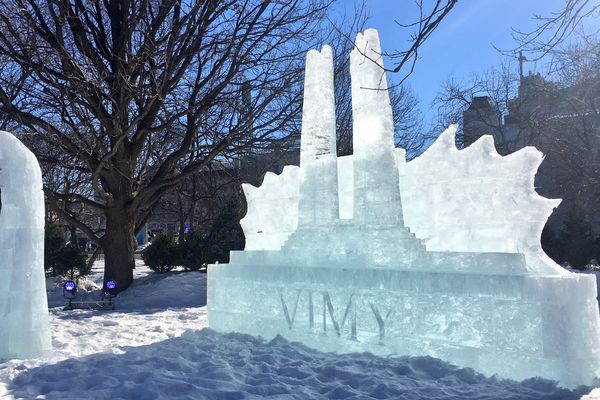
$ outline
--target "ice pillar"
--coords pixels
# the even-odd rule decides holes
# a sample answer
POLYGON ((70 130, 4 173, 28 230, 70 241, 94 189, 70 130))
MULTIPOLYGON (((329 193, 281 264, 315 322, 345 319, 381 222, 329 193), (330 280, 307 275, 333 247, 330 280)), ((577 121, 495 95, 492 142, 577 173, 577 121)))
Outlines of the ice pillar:
POLYGON ((35 156, 12 134, 0 131, 0 307, 0 359, 11 358, 25 358, 39 356, 51 348, 51 342, 44 271, 44 231, 45 213, 41 171, 35 156))
POLYGON ((300 227, 315 225, 327 225, 339 217, 337 187, 336 131, 332 49, 328 46, 324 46, 321 51, 313 50, 308 52, 306 62, 300 158, 300 181, 298 222, 300 227))
POLYGON ((394 125, 385 72, 382 67, 383 63, 378 33, 373 29, 369 29, 357 35, 354 48, 350 56, 350 65, 352 88, 354 173, 354 206, 353 217, 357 222, 378 225, 392 225, 403 224, 402 210, 395 155, 394 132, 394 125))

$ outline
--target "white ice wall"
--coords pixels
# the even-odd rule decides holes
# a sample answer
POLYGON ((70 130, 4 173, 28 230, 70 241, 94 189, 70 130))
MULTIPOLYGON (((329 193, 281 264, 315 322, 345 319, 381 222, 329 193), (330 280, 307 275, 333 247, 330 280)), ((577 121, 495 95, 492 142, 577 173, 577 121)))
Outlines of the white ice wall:
POLYGON ((400 177, 405 223, 417 237, 424 240, 428 251, 491 252, 524 253, 527 258, 528 269, 533 272, 566 274, 566 271, 546 256, 541 247, 541 234, 548 217, 562 200, 544 198, 535 191, 534 180, 537 170, 543 159, 543 154, 533 147, 527 147, 503 157, 496 152, 492 136, 484 136, 467 148, 459 151, 455 145, 456 125, 447 128, 434 143, 420 156, 408 163, 399 163, 400 177))
POLYGON ((271 172, 267 172, 260 187, 255 187, 249 184, 242 184, 247 203, 247 214, 240 222, 246 239, 245 250, 279 250, 289 236, 298 228, 299 179, 299 168, 295 166, 285 166, 280 176, 271 172))
MULTIPOLYGON (((561 200, 543 198, 535 192, 534 183, 535 174, 543 158, 542 153, 531 147, 503 157, 495 152, 492 136, 484 136, 471 146, 459 151, 454 144, 456 127, 451 125, 425 153, 408 163, 404 162, 404 151, 396 148, 404 222, 418 238, 423 239, 428 251, 484 252, 522 253, 526 255, 528 268, 533 272, 563 274, 567 272, 546 256, 541 247, 541 232, 549 216, 561 200)), ((297 209, 299 180, 296 174, 288 173, 277 176, 271 173, 260 188, 243 185, 248 201, 248 211, 242 225, 247 238, 247 250, 279 250, 294 229, 294 220, 298 215, 288 210, 297 209), (270 239, 262 245, 256 235, 257 230, 270 239), (276 219, 265 217, 265 213, 276 215, 276 219)), ((354 155, 337 158, 339 209, 340 219, 352 219, 354 198, 354 155)))

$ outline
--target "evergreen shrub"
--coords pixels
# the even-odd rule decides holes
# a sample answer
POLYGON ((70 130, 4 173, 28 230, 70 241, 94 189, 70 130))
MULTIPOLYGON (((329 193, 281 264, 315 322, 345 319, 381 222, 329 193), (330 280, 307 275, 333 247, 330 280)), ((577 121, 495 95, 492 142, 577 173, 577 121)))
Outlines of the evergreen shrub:
POLYGON ((142 253, 142 258, 146 265, 152 270, 159 273, 164 273, 172 270, 177 263, 179 258, 177 245, 172 236, 165 234, 159 234, 152 242, 142 253))
POLYGON ((86 261, 87 257, 85 251, 75 244, 68 244, 65 239, 65 231, 60 225, 48 223, 45 228, 44 266, 46 274, 49 276, 69 275, 72 279, 76 276, 82 277, 88 274, 87 265, 86 261))

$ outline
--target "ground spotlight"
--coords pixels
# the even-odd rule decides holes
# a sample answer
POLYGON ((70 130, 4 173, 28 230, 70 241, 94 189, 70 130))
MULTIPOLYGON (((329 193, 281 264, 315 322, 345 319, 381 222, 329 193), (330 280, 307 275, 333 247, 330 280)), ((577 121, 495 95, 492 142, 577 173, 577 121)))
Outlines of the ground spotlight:
POLYGON ((63 294, 64 298, 69 299, 75 298, 77 293, 77 287, 74 281, 66 281, 63 286, 63 294))
POLYGON ((109 309, 114 310, 115 306, 111 299, 116 295, 116 282, 111 280, 111 281, 106 282, 104 289, 100 291, 101 298, 98 300, 91 299, 90 292, 84 289, 81 300, 77 300, 77 284, 73 281, 65 281, 63 285, 63 295, 66 300, 66 304, 63 310, 84 309, 102 309, 107 310, 109 309))
POLYGON ((105 287, 105 292, 112 296, 114 296, 116 293, 117 285, 116 281, 112 280, 110 280, 106 282, 105 287))

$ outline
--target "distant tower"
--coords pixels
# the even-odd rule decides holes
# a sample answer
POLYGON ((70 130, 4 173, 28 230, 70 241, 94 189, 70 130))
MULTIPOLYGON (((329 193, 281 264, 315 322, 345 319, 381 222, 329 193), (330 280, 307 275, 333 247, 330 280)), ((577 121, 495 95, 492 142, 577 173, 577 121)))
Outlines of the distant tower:
POLYGON ((463 112, 463 141, 464 147, 468 147, 483 135, 487 134, 496 136, 501 126, 502 120, 502 116, 499 110, 492 103, 488 96, 480 96, 473 98, 469 108, 463 112))
POLYGON ((519 72, 520 82, 522 82, 524 75, 524 62, 528 60, 527 59, 523 54, 522 51, 519 51, 519 59, 518 57, 519 65, 519 72))

